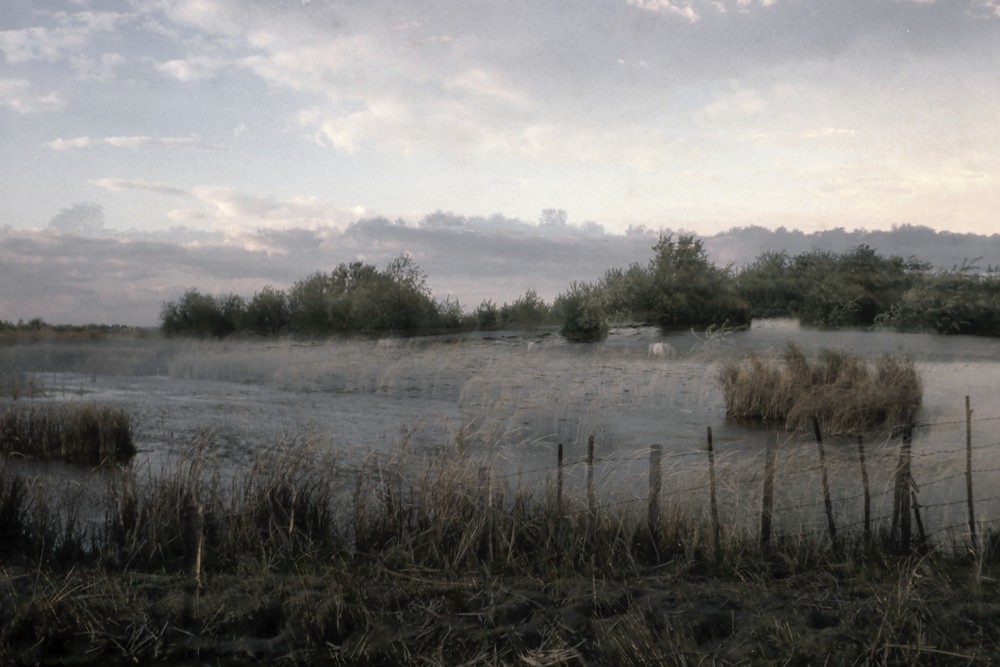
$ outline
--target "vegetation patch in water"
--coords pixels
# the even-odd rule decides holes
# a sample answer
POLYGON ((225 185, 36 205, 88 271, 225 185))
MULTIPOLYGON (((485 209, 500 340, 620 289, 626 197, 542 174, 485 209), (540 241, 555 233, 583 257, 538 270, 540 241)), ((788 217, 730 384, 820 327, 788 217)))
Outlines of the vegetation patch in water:
POLYGON ((0 453, 5 455, 18 454, 44 459, 55 459, 76 463, 99 465, 128 461, 136 452, 131 419, 125 411, 112 406, 80 405, 34 407, 9 407, 0 417, 0 453))
POLYGON ((766 421, 783 420, 788 431, 808 427, 814 415, 820 420, 825 431, 833 434, 856 433, 879 428, 900 426, 911 421, 919 410, 922 400, 922 384, 911 358, 900 355, 884 355, 870 361, 843 351, 826 349, 821 351, 818 359, 808 360, 798 346, 789 343, 782 359, 768 359, 753 353, 741 360, 727 363, 719 374, 728 417, 766 421))

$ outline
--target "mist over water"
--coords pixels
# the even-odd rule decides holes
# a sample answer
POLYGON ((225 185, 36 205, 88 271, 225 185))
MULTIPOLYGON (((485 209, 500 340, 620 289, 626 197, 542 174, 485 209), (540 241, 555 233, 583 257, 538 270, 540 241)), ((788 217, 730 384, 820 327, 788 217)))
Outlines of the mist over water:
MULTIPOLYGON (((792 341, 811 356, 823 348, 846 349, 866 357, 894 351, 913 355, 926 390, 914 443, 916 481, 948 477, 964 470, 964 454, 932 455, 965 445, 964 396, 970 396, 975 416, 976 470, 998 468, 991 445, 1000 441, 995 388, 1000 385, 1000 342, 989 339, 860 331, 822 331, 801 328, 794 320, 761 320, 747 331, 666 333, 654 327, 618 327, 601 343, 569 344, 553 330, 529 332, 506 331, 405 339, 298 341, 210 341, 114 338, 101 341, 25 343, 0 349, 0 367, 29 373, 45 394, 19 402, 97 402, 122 406, 133 415, 139 455, 136 465, 156 471, 175 465, 196 440, 207 444, 225 478, 242 474, 264 447, 304 441, 348 469, 402 450, 475 456, 518 484, 545 485, 555 464, 557 445, 563 444, 569 486, 582 484, 588 437, 595 436, 598 482, 607 495, 643 495, 650 447, 662 444, 668 487, 700 504, 706 473, 706 428, 711 427, 728 504, 747 515, 739 520, 753 523, 763 455, 769 444, 779 446, 779 473, 789 480, 778 488, 777 504, 796 505, 819 488, 815 444, 811 433, 790 433, 728 420, 717 379, 721 363, 753 351, 778 354, 792 341)), ((853 500, 857 494, 857 448, 854 440, 827 438, 833 491, 853 500)), ((884 493, 894 469, 899 443, 887 434, 872 434, 867 445, 874 488, 884 493)), ((964 485, 929 484, 920 497, 925 504, 949 503, 962 496, 964 485)), ((47 474, 72 479, 72 466, 47 465, 47 474)), ((975 476, 981 489, 1000 482, 994 471, 975 476)), ((979 510, 988 519, 993 507, 979 510)))

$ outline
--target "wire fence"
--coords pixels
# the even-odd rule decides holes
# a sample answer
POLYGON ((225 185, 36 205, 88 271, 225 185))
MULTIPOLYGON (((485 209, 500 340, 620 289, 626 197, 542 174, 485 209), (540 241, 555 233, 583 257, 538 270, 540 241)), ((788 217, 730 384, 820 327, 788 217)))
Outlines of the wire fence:
POLYGON ((1000 420, 997 416, 974 419, 966 398, 966 419, 906 424, 836 442, 833 449, 824 446, 818 422, 813 437, 795 434, 755 456, 730 456, 713 449, 711 428, 701 446, 683 451, 667 451, 659 444, 624 455, 598 456, 599 444, 590 436, 587 456, 563 459, 563 445, 556 444, 556 462, 515 470, 490 470, 490 476, 510 484, 530 484, 541 479, 557 490, 563 515, 617 511, 648 512, 651 527, 666 513, 713 524, 713 530, 759 538, 765 546, 772 538, 828 539, 833 543, 852 535, 886 533, 905 547, 921 544, 960 549, 975 548, 984 534, 1000 526, 1000 441, 974 442, 974 433, 1000 420), (949 426, 955 432, 943 440, 923 440, 914 448, 914 435, 949 426), (954 441, 964 437, 964 446, 954 441))

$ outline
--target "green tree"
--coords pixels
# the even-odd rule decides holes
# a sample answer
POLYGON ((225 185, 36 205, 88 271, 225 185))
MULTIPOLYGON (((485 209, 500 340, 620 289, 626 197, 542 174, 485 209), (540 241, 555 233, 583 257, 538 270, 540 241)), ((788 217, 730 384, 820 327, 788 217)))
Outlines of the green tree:
POLYGON ((260 335, 274 335, 287 329, 289 322, 289 311, 287 294, 269 285, 255 294, 248 306, 245 318, 245 327, 260 335))
POLYGON ((567 291, 557 297, 553 308, 563 323, 561 333, 571 341, 594 341, 603 339, 608 334, 609 324, 604 291, 593 285, 573 282, 567 291))

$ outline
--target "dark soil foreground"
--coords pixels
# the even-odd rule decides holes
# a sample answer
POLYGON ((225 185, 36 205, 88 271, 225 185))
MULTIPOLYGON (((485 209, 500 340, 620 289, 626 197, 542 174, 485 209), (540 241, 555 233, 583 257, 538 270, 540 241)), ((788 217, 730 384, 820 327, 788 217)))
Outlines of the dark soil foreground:
POLYGON ((320 574, 253 571, 206 577, 197 597, 189 577, 133 573, 115 574, 92 569, 53 570, 3 566, 0 570, 0 665, 62 664, 71 665, 143 664, 206 665, 267 664, 364 664, 685 665, 776 664, 792 665, 901 664, 979 665, 1000 662, 1000 584, 995 571, 980 571, 974 562, 912 558, 824 566, 821 571, 787 572, 775 561, 724 574, 669 565, 612 578, 566 571, 557 579, 525 574, 443 573, 439 571, 395 571, 385 566, 331 568, 320 574))

